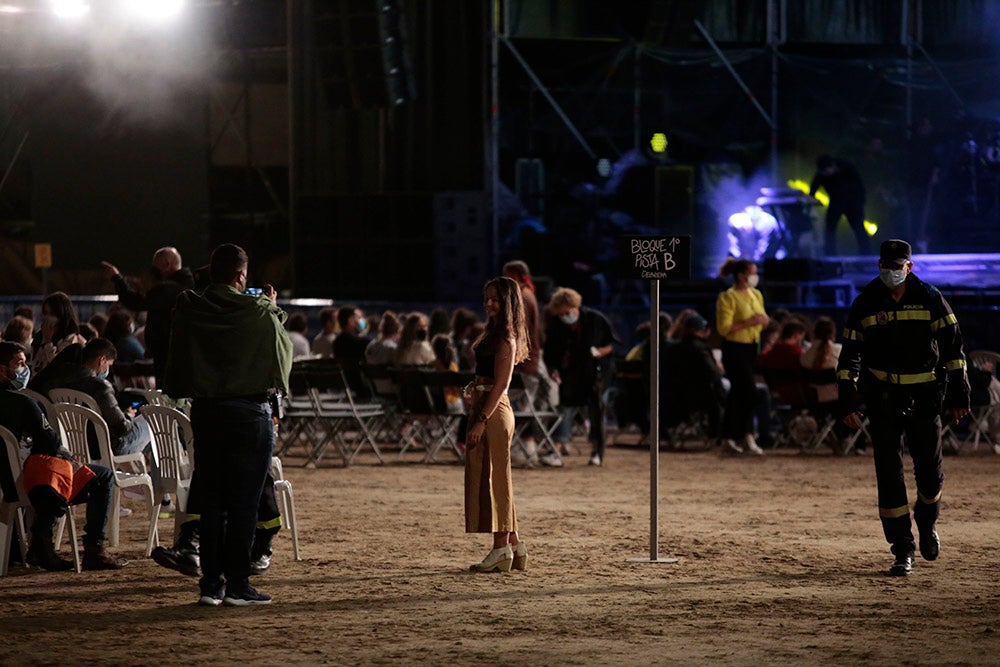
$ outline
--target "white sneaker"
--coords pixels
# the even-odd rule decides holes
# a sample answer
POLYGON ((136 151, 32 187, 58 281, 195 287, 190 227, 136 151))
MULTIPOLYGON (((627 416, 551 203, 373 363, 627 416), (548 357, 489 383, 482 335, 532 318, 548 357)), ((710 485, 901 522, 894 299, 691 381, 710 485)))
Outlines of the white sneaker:
POLYGON ((537 449, 537 445, 535 439, 529 437, 524 440, 524 452, 528 462, 532 464, 537 464, 539 461, 539 457, 537 449))
POLYGON ((602 466, 602 459, 599 453, 593 453, 589 460, 589 465, 596 466, 602 466))
POLYGON ((748 433, 744 440, 744 446, 747 453, 759 456, 764 455, 764 451, 758 445, 753 435, 748 433))
POLYGON ((119 517, 126 517, 131 515, 133 511, 129 508, 125 507, 120 507, 119 512, 119 517))
POLYGON ((733 456, 738 456, 743 454, 743 448, 736 444, 735 440, 729 439, 724 439, 721 441, 720 456, 724 457, 733 456))
POLYGON ((553 452, 539 457, 540 463, 546 466, 553 467, 562 467, 564 463, 562 458, 557 452, 553 452))

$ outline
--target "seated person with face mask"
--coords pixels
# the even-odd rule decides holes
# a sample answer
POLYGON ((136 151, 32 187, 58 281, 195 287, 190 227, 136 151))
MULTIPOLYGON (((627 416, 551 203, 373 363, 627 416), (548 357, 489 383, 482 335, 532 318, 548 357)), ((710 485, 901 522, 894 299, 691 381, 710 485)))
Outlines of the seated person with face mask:
MULTIPOLYGON (((58 463, 68 460, 68 452, 62 448, 58 434, 51 428, 37 403, 18 391, 26 386, 30 374, 26 361, 26 349, 17 342, 0 342, 0 424, 11 431, 18 440, 31 439, 31 453, 25 463, 25 488, 35 514, 31 529, 31 543, 25 558, 27 563, 52 571, 67 570, 73 567, 73 563, 63 559, 54 551, 53 531, 57 518, 64 514, 68 504, 87 503, 82 568, 86 570, 120 569, 127 562, 107 554, 103 547, 106 525, 111 505, 113 474, 109 468, 94 464, 82 465, 71 473, 71 486, 57 482, 54 475, 45 475, 45 470, 55 470, 58 463), (28 474, 33 467, 35 474, 28 474)), ((0 476, 5 498, 17 496, 8 473, 0 476)), ((4 460, 0 470, 10 470, 4 460)))
POLYGON ((144 418, 135 414, 135 410, 130 408, 125 412, 120 408, 112 385, 107 379, 109 371, 117 356, 115 345, 105 338, 95 338, 87 343, 82 349, 70 347, 62 353, 30 383, 30 388, 46 395, 54 388, 67 388, 81 391, 91 396, 98 404, 100 413, 108 425, 114 455, 124 455, 148 450, 151 442, 151 430, 144 418))

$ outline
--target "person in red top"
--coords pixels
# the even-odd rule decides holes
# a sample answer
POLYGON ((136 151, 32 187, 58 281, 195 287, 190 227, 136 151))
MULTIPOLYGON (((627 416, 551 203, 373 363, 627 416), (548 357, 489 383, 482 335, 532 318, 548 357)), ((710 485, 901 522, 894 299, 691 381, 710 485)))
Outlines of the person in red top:
POLYGON ((805 405, 806 401, 803 370, 800 359, 804 349, 803 343, 807 330, 805 323, 795 317, 782 324, 780 340, 761 353, 758 359, 758 367, 774 396, 783 403, 795 407, 805 405))

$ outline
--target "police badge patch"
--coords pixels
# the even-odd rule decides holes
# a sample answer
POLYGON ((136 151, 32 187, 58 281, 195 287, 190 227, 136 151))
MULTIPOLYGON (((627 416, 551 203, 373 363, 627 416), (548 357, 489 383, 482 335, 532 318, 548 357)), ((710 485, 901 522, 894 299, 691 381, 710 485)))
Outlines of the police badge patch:
POLYGON ((889 320, 889 315, 884 311, 879 311, 876 316, 876 320, 879 325, 885 325, 889 320))

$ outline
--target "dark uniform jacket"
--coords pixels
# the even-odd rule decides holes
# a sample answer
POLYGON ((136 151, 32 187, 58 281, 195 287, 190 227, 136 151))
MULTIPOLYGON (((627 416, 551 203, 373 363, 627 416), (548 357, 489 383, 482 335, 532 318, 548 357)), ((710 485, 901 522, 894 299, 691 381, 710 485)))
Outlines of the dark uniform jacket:
POLYGON ((911 273, 907 276, 905 290, 898 303, 878 277, 870 282, 852 304, 844 330, 844 343, 837 370, 841 408, 845 415, 858 409, 858 394, 887 383, 901 388, 921 386, 946 380, 944 408, 968 408, 970 390, 967 377, 962 338, 956 317, 940 292, 911 273))

